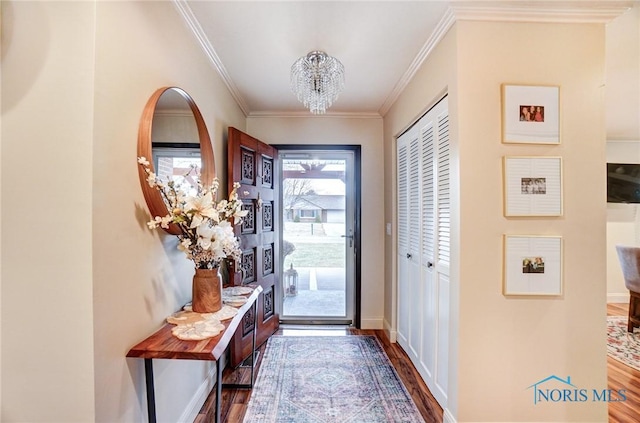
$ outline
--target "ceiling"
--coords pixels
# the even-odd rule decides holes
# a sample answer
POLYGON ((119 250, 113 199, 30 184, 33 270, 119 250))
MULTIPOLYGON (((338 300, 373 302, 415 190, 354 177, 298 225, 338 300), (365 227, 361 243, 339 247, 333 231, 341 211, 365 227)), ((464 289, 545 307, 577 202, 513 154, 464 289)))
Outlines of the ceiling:
POLYGON ((410 1, 391 0, 381 1, 307 1, 303 0, 264 1, 173 0, 175 5, 244 113, 248 116, 269 116, 310 115, 291 91, 289 83, 291 65, 299 58, 314 50, 321 50, 340 60, 345 68, 345 89, 326 114, 345 115, 383 116, 388 110, 432 49, 455 21, 465 19, 552 22, 607 22, 627 9, 634 2, 614 0, 460 0, 442 1, 432 0, 410 1))
POLYGON ((446 11, 448 2, 440 1, 286 1, 276 2, 254 1, 178 1, 177 6, 198 37, 205 50, 224 78, 236 100, 246 115, 275 115, 310 114, 290 90, 290 67, 300 57, 314 50, 322 50, 341 61, 345 68, 345 88, 327 114, 354 114, 379 116, 388 108, 407 73, 430 39, 446 11))

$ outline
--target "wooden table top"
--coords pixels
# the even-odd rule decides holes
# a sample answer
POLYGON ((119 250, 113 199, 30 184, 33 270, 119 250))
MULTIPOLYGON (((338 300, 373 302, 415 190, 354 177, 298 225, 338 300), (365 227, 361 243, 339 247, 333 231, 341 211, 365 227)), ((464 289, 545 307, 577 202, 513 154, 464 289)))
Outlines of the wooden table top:
POLYGON ((205 360, 216 361, 223 355, 244 316, 257 300, 259 295, 262 291, 262 286, 251 287, 255 288, 247 298, 247 302, 241 307, 235 317, 221 322, 226 328, 215 337, 197 341, 181 340, 172 335, 173 324, 165 323, 162 328, 146 339, 142 341, 129 350, 126 357, 149 358, 205 360))

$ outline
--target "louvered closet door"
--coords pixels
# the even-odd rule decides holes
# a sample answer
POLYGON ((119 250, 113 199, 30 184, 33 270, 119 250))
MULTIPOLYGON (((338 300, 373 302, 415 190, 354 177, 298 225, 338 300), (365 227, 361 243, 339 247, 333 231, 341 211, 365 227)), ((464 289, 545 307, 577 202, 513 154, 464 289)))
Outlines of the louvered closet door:
POLYGON ((445 97, 442 107, 437 116, 437 143, 438 147, 436 173, 437 187, 436 197, 437 201, 437 241, 435 271, 435 281, 437 296, 437 316, 436 323, 437 327, 436 370, 434 378, 434 387, 433 394, 444 408, 447 403, 448 379, 448 364, 450 321, 449 317, 450 309, 450 266, 451 236, 451 190, 450 149, 449 126, 448 105, 445 97))
POLYGON ((448 372, 450 239, 451 231, 450 163, 448 117, 448 106, 446 96, 398 139, 397 163, 398 173, 398 341, 411 359, 434 396, 443 407, 447 405, 448 372))
POLYGON ((422 196, 422 211, 421 215, 422 225, 422 278, 423 288, 421 301, 423 306, 422 344, 419 365, 420 372, 425 380, 432 380, 435 373, 436 353, 437 306, 436 302, 437 296, 437 290, 434 281, 434 263, 436 247, 435 239, 437 234, 435 200, 435 162, 436 152, 434 146, 437 134, 434 128, 434 121, 423 118, 419 123, 420 127, 422 158, 421 162, 422 174, 421 182, 422 196))
POLYGON ((422 294, 421 267, 421 220, 420 165, 421 158, 420 149, 420 140, 419 133, 417 129, 410 131, 409 150, 409 157, 408 204, 409 208, 408 237, 408 280, 409 312, 411 316, 409 326, 409 347, 406 351, 410 357, 415 360, 419 358, 421 346, 422 328, 421 322, 423 309, 421 299, 422 294))
POLYGON ((406 351, 408 348, 410 315, 407 305, 409 300, 408 280, 408 257, 409 251, 408 228, 409 215, 408 198, 408 146, 409 134, 406 133, 397 140, 397 235, 398 301, 398 315, 397 336, 398 342, 406 351))
POLYGON ((419 214, 420 210, 419 175, 419 138, 417 130, 410 130, 398 139, 398 258, 399 304, 403 304, 399 310, 398 341, 412 358, 418 358, 421 334, 420 327, 420 322, 415 320, 415 313, 421 313, 420 297, 413 294, 420 291, 420 268, 419 264, 420 256, 420 221, 419 214))

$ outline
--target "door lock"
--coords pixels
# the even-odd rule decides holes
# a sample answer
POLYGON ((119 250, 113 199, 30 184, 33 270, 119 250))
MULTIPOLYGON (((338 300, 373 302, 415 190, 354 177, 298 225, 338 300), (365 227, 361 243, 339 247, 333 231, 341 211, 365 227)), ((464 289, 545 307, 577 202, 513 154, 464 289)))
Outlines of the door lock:
POLYGON ((353 235, 353 231, 351 230, 349 230, 350 235, 341 235, 342 238, 348 238, 349 240, 349 247, 353 247, 353 240, 354 236, 353 235))

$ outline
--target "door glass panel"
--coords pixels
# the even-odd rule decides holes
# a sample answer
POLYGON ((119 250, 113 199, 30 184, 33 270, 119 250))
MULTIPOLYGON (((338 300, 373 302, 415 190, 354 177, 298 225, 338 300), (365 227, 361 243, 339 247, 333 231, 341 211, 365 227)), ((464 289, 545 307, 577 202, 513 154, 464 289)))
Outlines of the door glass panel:
POLYGON ((352 310, 352 278, 347 276, 353 267, 346 264, 350 257, 352 224, 349 218, 349 203, 347 199, 350 161, 339 153, 328 153, 321 154, 281 154, 282 184, 282 270, 283 292, 281 320, 350 321, 352 310))

